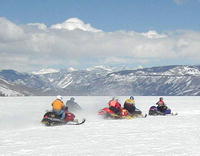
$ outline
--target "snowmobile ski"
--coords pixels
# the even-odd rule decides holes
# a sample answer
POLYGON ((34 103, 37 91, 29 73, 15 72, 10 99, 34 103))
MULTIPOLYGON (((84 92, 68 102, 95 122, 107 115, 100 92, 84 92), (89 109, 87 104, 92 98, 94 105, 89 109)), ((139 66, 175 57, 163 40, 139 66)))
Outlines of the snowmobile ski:
POLYGON ((166 114, 166 116, 175 116, 179 114, 177 113, 172 113, 170 114, 166 114))
POLYGON ((67 125, 80 125, 84 123, 85 123, 86 119, 84 117, 81 122, 77 121, 70 121, 65 124, 67 125))
POLYGON ((43 119, 42 122, 45 126, 53 126, 68 125, 80 125, 84 123, 85 123, 86 119, 82 119, 82 121, 80 122, 77 120, 71 121, 67 121, 67 122, 62 120, 53 118, 54 119, 43 119))

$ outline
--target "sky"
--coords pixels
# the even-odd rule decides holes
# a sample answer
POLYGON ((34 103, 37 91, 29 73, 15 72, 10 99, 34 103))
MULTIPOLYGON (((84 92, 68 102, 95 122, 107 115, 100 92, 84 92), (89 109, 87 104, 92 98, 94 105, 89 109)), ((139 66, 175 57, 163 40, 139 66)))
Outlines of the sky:
POLYGON ((85 68, 96 65, 115 66, 126 66, 130 68, 159 66, 180 64, 187 65, 199 65, 200 57, 200 0, 58 0, 60 1, 52 0, 0 0, 0 69, 13 69, 26 72, 35 71, 45 68, 67 68, 71 67, 78 68, 85 68))

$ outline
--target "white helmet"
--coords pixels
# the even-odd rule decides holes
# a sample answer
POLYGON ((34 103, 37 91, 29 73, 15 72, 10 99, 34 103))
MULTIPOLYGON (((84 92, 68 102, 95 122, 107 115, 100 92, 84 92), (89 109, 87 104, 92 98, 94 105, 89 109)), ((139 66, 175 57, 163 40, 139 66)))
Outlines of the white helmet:
POLYGON ((63 99, 61 95, 59 95, 58 94, 57 99, 62 100, 63 99))

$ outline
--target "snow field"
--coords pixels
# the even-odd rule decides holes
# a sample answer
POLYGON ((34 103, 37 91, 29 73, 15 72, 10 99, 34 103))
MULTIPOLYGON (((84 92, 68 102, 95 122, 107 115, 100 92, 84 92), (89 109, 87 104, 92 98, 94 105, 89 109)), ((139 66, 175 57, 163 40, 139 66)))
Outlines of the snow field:
MULTIPOLYGON (((97 114, 98 110, 106 106, 107 101, 112 97, 74 97, 84 110, 82 113, 77 115, 77 118, 86 117, 87 120, 85 124, 76 126, 67 126, 45 127, 39 123, 46 109, 51 109, 50 103, 54 100, 54 97, 4 97, 0 98, 0 155, 45 155, 61 155, 74 156, 78 155, 85 156, 102 155, 117 156, 175 156, 200 156, 200 126, 199 122, 200 118, 200 97, 163 97, 167 104, 174 112, 178 112, 179 116, 166 116, 141 118, 130 120, 105 120, 100 118, 97 114)), ((150 106, 154 104, 158 99, 158 97, 147 96, 145 97, 135 97, 137 107, 145 113, 147 113, 150 106)), ((122 103, 127 97, 118 97, 122 103)), ((68 97, 64 97, 64 102, 70 98, 68 97)))

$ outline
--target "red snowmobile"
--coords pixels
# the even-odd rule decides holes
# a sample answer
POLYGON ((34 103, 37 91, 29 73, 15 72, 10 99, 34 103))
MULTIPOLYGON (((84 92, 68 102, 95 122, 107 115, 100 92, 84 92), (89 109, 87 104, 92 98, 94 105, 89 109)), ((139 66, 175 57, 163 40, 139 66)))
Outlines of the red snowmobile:
POLYGON ((46 126, 50 126, 63 125, 78 125, 83 124, 86 120, 87 119, 82 119, 81 123, 80 121, 79 123, 78 119, 75 119, 75 115, 73 113, 69 112, 68 113, 68 108, 65 108, 65 119, 63 120, 61 120, 61 116, 56 114, 56 113, 52 111, 48 111, 45 113, 41 122, 43 124, 46 126))
POLYGON ((120 119, 131 119, 139 117, 146 117, 146 115, 144 116, 140 110, 136 108, 135 112, 131 114, 128 112, 129 111, 123 108, 121 109, 120 113, 117 114, 113 111, 106 107, 106 108, 101 109, 98 113, 100 115, 104 118, 107 119, 107 118, 120 119))

